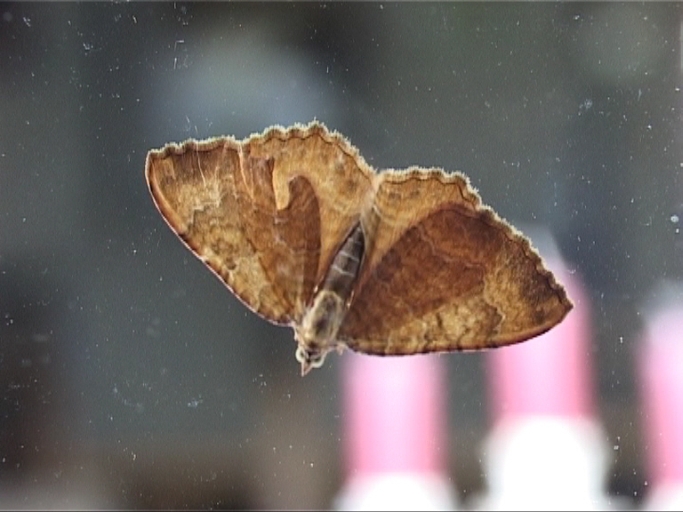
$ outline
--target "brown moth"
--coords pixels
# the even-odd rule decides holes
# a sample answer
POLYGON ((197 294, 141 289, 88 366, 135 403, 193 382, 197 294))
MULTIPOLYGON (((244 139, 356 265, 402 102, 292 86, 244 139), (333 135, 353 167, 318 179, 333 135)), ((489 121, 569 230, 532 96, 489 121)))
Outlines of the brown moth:
POLYGON ((293 327, 302 375, 323 364, 327 352, 347 348, 367 354, 392 355, 483 349, 518 343, 538 335, 558 324, 572 308, 572 302, 525 237, 483 203, 465 175, 436 168, 375 171, 341 133, 331 132, 320 122, 286 128, 275 126, 241 141, 229 136, 169 145, 147 153, 146 178, 155 204, 172 230, 247 306, 268 321, 293 327))

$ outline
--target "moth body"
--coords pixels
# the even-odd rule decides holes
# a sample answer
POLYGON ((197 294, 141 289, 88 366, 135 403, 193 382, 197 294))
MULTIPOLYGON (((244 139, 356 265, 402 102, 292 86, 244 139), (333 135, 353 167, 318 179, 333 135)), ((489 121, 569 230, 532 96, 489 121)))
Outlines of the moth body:
POLYGON ((337 334, 351 302, 365 251, 365 237, 361 224, 357 223, 340 247, 330 265, 324 280, 314 293, 312 303, 306 311, 299 326, 295 326, 295 335, 298 345, 295 358, 301 363, 302 376, 313 368, 321 367, 328 352, 335 349, 342 350, 345 345, 337 340, 337 334))

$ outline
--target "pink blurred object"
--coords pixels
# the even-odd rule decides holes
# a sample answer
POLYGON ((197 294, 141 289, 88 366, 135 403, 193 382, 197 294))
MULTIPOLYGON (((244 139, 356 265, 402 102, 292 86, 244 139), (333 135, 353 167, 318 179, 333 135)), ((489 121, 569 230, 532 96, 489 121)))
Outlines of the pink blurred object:
POLYGON ((561 323, 537 338, 520 344, 490 351, 486 355, 487 387, 493 426, 485 441, 483 465, 489 492, 475 501, 474 508, 503 510, 508 509, 538 510, 565 509, 598 510, 610 508, 611 501, 604 491, 607 451, 602 430, 595 416, 589 300, 577 275, 567 271, 548 232, 530 228, 524 230, 539 247, 547 265, 564 286, 575 307, 561 323))
POLYGON ((447 406, 445 391, 447 387, 443 362, 434 356, 394 357, 385 358, 361 356, 352 354, 344 368, 345 451, 348 469, 354 472, 416 471, 421 472, 440 472, 446 470, 445 413, 447 406))
POLYGON ((669 296, 668 300, 662 301, 661 306, 646 316, 646 323, 642 343, 639 348, 637 361, 641 386, 641 400, 644 422, 645 452, 650 480, 650 492, 646 504, 649 509, 660 509, 679 510, 683 509, 683 302, 680 298, 683 294, 679 294, 678 301, 662 287, 659 299, 669 296))
POLYGON ((337 509, 453 509, 454 502, 447 473, 448 442, 446 437, 447 417, 445 362, 436 355, 403 357, 370 357, 346 352, 343 369, 343 409, 344 413, 343 440, 346 470, 346 484, 337 500, 337 509))

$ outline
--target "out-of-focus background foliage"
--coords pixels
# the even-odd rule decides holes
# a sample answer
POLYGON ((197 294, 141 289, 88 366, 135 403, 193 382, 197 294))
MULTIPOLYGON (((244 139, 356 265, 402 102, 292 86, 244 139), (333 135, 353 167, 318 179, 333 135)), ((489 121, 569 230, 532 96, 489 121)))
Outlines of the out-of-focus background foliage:
MULTIPOLYGON (((593 359, 599 417, 611 452, 607 491, 638 504, 647 491, 634 362, 644 302, 661 278, 683 278, 683 153, 680 4, 543 4, 378 3, 360 4, 0 3, 0 494, 3 506, 218 507, 327 507, 343 482, 339 357, 330 357, 325 366, 301 380, 291 331, 271 326, 248 311, 175 238, 152 205, 143 176, 145 153, 168 142, 226 134, 243 138, 270 125, 321 120, 345 134, 375 167, 438 166, 467 173, 487 203, 510 221, 543 224, 552 231, 568 266, 586 282, 593 307, 593 359)), ((450 467, 453 486, 463 500, 486 486, 479 448, 489 425, 481 354, 448 354, 450 467)))

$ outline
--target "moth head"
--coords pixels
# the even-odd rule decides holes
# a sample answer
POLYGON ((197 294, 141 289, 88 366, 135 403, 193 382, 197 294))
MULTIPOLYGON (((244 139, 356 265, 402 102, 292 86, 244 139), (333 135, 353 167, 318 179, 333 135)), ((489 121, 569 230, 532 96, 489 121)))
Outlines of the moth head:
POLYGON ((312 369, 321 367, 323 365, 327 352, 312 351, 299 344, 296 351, 296 359, 301 365, 301 375, 304 376, 312 369))

